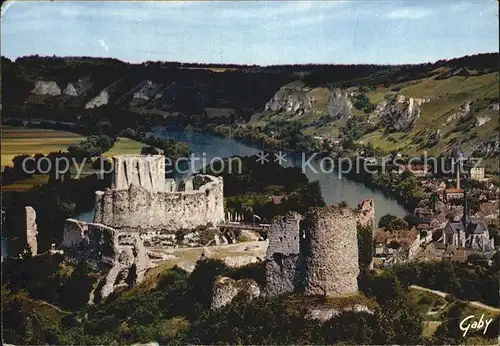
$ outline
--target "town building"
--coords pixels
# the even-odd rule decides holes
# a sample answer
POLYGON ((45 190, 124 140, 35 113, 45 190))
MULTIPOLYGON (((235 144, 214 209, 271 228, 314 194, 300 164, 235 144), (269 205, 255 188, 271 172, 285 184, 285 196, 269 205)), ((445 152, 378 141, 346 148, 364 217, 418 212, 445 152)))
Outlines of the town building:
POLYGON ((375 234, 373 239, 374 267, 390 266, 392 264, 405 262, 416 257, 420 250, 420 246, 421 242, 420 237, 420 233, 415 227, 411 230, 404 230, 392 231, 378 230, 375 234))
POLYGON ((422 182, 422 187, 427 190, 431 192, 442 192, 445 188, 446 190, 446 184, 444 181, 440 180, 433 179, 429 179, 422 182))
POLYGON ((461 248, 465 247, 474 249, 475 250, 489 251, 494 249, 494 242, 493 238, 490 240, 488 228, 486 224, 481 221, 475 222, 470 219, 467 203, 467 199, 465 196, 464 201, 464 211, 461 220, 448 222, 443 230, 443 235, 442 240, 444 245, 450 245, 461 248))
POLYGON ((474 180, 483 181, 485 178, 485 168, 483 167, 472 167, 469 172, 470 176, 471 179, 474 180))
POLYGON ((452 201, 462 200, 464 197, 464 190, 459 188, 448 188, 450 189, 445 189, 443 192, 443 202, 448 203, 452 201))
POLYGON ((417 177, 422 178, 428 176, 429 174, 429 169, 428 165, 422 165, 418 164, 420 165, 400 165, 398 169, 398 174, 403 174, 401 173, 408 172, 412 173, 417 177))

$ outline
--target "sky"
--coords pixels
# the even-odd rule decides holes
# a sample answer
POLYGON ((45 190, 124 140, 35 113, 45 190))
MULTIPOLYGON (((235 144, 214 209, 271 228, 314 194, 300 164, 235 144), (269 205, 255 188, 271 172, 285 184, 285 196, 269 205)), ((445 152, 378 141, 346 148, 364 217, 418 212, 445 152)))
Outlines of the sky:
POLYGON ((262 65, 308 63, 345 64, 369 63, 378 64, 395 64, 428 62, 479 53, 499 51, 498 14, 498 0, 456 0, 412 1, 348 0, 344 1, 204 1, 127 2, 111 1, 102 2, 80 1, 8 1, 3 3, 1 11, 1 54, 12 59, 25 55, 113 57, 127 62, 164 61, 252 64, 262 65))

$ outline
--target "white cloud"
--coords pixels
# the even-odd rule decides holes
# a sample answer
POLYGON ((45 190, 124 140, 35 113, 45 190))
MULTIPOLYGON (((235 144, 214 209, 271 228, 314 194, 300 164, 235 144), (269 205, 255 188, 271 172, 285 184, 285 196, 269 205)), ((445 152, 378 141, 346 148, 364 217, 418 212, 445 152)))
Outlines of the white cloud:
POLYGON ((105 42, 104 40, 100 39, 99 38, 98 42, 104 49, 107 53, 109 51, 109 47, 105 42))
POLYGON ((428 9, 410 8, 401 8, 390 11, 387 15, 387 18, 392 19, 405 19, 416 20, 421 19, 428 16, 432 14, 432 11, 428 9))

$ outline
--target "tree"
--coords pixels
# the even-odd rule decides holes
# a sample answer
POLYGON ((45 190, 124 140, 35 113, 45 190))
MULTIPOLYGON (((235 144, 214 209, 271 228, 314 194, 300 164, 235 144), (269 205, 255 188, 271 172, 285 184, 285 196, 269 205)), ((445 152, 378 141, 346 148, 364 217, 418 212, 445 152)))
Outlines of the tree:
POLYGON ((386 230, 392 230, 390 231, 399 230, 404 230, 409 228, 409 227, 408 223, 404 220, 400 218, 395 218, 389 222, 389 224, 386 228, 386 230))
POLYGON ((436 204, 438 200, 438 198, 437 194, 433 192, 430 196, 429 199, 429 203, 433 212, 437 211, 436 210, 436 204))
POLYGON ((403 219, 408 225, 409 229, 410 228, 417 225, 419 222, 419 218, 414 215, 410 214, 407 214, 403 219))
POLYGON ((386 229, 393 220, 397 219, 397 217, 390 214, 385 214, 387 215, 382 216, 380 220, 379 219, 378 227, 386 229))
POLYGON ((155 155, 159 154, 158 150, 152 146, 143 146, 141 150, 141 155, 155 155))

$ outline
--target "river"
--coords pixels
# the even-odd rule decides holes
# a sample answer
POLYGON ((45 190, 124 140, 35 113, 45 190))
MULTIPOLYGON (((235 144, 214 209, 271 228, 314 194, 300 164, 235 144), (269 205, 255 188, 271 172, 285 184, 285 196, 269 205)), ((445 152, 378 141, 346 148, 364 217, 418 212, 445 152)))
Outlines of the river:
MULTIPOLYGON (((384 214, 391 214, 399 217, 403 217, 408 213, 405 208, 394 199, 385 195, 382 191, 369 189, 362 183, 347 179, 341 176, 335 171, 330 173, 322 172, 319 168, 320 164, 318 160, 311 162, 312 170, 306 166, 305 173, 310 181, 319 181, 323 198, 327 204, 333 204, 341 201, 345 201, 352 206, 356 206, 362 199, 373 198, 375 202, 375 209, 377 222, 384 214)), ((224 158, 235 156, 251 156, 260 153, 260 150, 246 145, 232 138, 221 138, 210 134, 197 132, 188 132, 180 130, 175 130, 157 129, 154 134, 160 137, 186 142, 195 157, 205 157, 207 163, 213 158, 219 157, 224 158)), ((297 166, 302 167, 305 160, 300 156, 292 160, 287 157, 287 162, 283 166, 297 166)), ((201 160, 195 162, 195 170, 205 166, 201 160)))
MULTIPOLYGON (((310 166, 306 166, 304 172, 310 181, 319 181, 323 198, 327 204, 333 204, 344 200, 351 206, 355 206, 361 201, 368 198, 373 198, 375 202, 376 222, 385 214, 391 214, 402 218, 408 213, 405 208, 394 199, 377 190, 372 190, 360 182, 353 181, 341 176, 335 171, 329 173, 320 171, 319 159, 311 162, 310 166)), ((193 156, 200 159, 192 161, 192 167, 186 169, 186 173, 181 174, 176 178, 180 179, 205 166, 214 158, 226 158, 234 156, 248 156, 257 155, 261 150, 251 147, 231 138, 223 138, 205 133, 165 129, 160 128, 153 131, 155 136, 184 142, 188 144, 193 156)), ((302 167, 305 160, 300 156, 294 155, 293 160, 287 157, 287 162, 283 162, 283 166, 287 167, 291 166, 302 167)), ((76 216, 83 221, 93 221, 93 211, 89 211, 76 216)))

